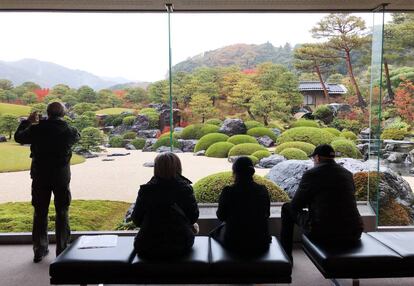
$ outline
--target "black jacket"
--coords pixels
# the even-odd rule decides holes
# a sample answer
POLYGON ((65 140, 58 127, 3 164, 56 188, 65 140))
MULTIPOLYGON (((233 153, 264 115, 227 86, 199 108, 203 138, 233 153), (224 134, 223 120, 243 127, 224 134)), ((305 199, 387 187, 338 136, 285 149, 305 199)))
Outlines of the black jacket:
POLYGON ((216 236, 226 248, 245 254, 260 252, 268 248, 271 239, 268 226, 268 219, 270 216, 270 198, 266 188, 262 185, 258 184, 253 181, 244 181, 224 188, 220 196, 217 214, 218 219, 226 223, 221 230, 220 238, 216 236))
POLYGON ((58 119, 39 120, 39 124, 33 125, 27 120, 22 121, 14 135, 15 141, 22 144, 31 144, 32 172, 38 170, 69 166, 69 164, 72 154, 71 148, 80 138, 79 132, 74 128, 68 125, 65 121, 58 119))
POLYGON ((354 240, 359 239, 363 228, 362 220, 358 211, 355 196, 355 187, 352 173, 336 163, 334 160, 329 160, 318 165, 304 173, 296 193, 291 202, 291 206, 294 212, 300 212, 305 208, 309 208, 309 222, 308 229, 313 237, 317 239, 333 239, 354 240))
POLYGON ((154 177, 146 184, 141 185, 131 218, 135 225, 141 227, 135 239, 135 250, 140 256, 153 257, 170 257, 182 255, 188 251, 192 246, 194 242, 194 235, 191 229, 191 225, 195 223, 199 216, 198 206, 189 180, 182 176, 172 180, 165 180, 154 177))

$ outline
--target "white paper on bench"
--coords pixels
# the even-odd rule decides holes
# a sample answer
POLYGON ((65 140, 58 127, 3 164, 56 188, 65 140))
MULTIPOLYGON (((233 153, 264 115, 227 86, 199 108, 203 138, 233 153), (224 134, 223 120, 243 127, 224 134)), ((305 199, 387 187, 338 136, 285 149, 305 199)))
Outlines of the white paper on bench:
POLYGON ((81 236, 78 246, 79 249, 96 248, 105 248, 116 247, 117 245, 117 240, 118 236, 116 235, 94 235, 92 236, 81 236))

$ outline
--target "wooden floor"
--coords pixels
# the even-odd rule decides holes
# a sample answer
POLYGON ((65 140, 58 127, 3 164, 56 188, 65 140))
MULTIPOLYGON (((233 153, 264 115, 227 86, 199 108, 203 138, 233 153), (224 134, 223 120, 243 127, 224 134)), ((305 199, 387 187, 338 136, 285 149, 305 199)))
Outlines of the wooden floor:
MULTIPOLYGON (((0 286, 44 286, 49 285, 48 267, 50 262, 55 258, 54 253, 55 247, 51 246, 49 256, 44 259, 41 263, 35 264, 32 261, 32 249, 30 245, 0 245, 0 286)), ((293 271, 293 281, 291 285, 316 286, 332 285, 329 280, 325 280, 322 276, 302 251, 297 247, 294 252, 294 259, 295 263, 293 271)), ((375 279, 361 280, 361 286, 414 286, 414 278, 400 278, 398 279, 375 279)), ((348 286, 353 285, 351 280, 339 280, 343 286, 348 286)))

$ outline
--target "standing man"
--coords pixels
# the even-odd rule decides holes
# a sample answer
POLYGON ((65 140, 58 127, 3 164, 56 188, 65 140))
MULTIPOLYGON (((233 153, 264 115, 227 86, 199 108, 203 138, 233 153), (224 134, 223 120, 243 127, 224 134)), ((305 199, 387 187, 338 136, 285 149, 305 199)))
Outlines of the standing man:
POLYGON ((353 243, 359 241, 363 228, 362 220, 358 211, 355 196, 355 187, 352 173, 347 170, 335 162, 335 151, 330 145, 324 144, 316 147, 314 151, 310 156, 314 162, 314 167, 304 173, 300 182, 299 187, 290 203, 285 203, 282 207, 281 219, 282 217, 281 243, 285 251, 293 263, 292 255, 293 233, 294 225, 297 224, 310 239, 323 243, 329 241, 340 244, 353 243))
POLYGON ((71 200, 71 195, 69 187, 70 179, 70 160, 72 155, 71 148, 80 138, 78 131, 74 128, 69 126, 63 119, 65 112, 65 108, 60 102, 53 102, 48 105, 47 110, 48 119, 38 121, 38 114, 35 112, 31 113, 27 120, 22 121, 14 136, 16 142, 23 144, 31 144, 31 154, 32 162, 31 167, 32 189, 32 204, 34 208, 34 213, 32 235, 34 255, 33 261, 36 263, 42 260, 42 258, 48 254, 48 210, 52 193, 53 191, 56 214, 55 222, 56 224, 56 255, 59 255, 66 247, 70 237, 70 231, 68 214, 68 210, 71 200))

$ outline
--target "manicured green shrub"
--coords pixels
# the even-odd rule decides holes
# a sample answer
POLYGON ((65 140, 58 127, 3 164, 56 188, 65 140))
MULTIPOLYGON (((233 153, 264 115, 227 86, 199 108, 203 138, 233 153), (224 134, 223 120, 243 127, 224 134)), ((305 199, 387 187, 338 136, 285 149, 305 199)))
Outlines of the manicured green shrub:
POLYGON ((267 150, 264 147, 256 143, 245 143, 237 145, 236 145, 231 149, 230 150, 228 155, 229 157, 233 156, 250 155, 259 150, 267 150))
POLYGON ((325 105, 319 105, 312 114, 316 119, 322 120, 327 118, 330 117, 332 118, 333 114, 332 110, 327 106, 325 105))
MULTIPOLYGON (((232 172, 223 172, 210 175, 201 179, 194 184, 194 193, 196 198, 199 203, 217 203, 219 198, 220 194, 224 187, 232 185, 234 182, 232 172)), ((255 174, 254 179, 256 183, 264 185, 268 191, 272 202, 285 202, 289 200, 287 194, 271 181, 255 174)))
POLYGON ((267 150, 260 150, 255 152, 251 155, 257 158, 258 160, 262 160, 260 159, 265 158, 271 156, 271 153, 267 150))
POLYGON ((259 159, 256 157, 252 155, 248 155, 247 157, 251 159, 254 166, 255 165, 259 162, 259 159))
POLYGON ((403 140, 405 136, 406 136, 408 132, 404 129, 397 129, 392 128, 383 130, 381 135, 381 139, 386 140, 384 139, 399 140, 403 140))
POLYGON ((147 116, 149 121, 149 126, 147 127, 151 129, 155 129, 159 128, 159 114, 157 113, 149 113, 151 112, 143 114, 139 113, 142 115, 143 115, 147 116))
POLYGON ((253 120, 248 120, 250 121, 245 121, 244 123, 246 126, 247 130, 257 127, 264 127, 264 125, 260 122, 253 120))
POLYGON ((144 108, 140 110, 139 113, 140 114, 154 113, 158 113, 156 109, 154 108, 144 108))
POLYGON ((357 158, 362 158, 362 155, 358 149, 353 141, 346 139, 339 139, 332 141, 331 145, 337 154, 339 152, 338 157, 345 157, 359 159, 357 158))
MULTIPOLYGON (((155 150, 160 147, 163 146, 171 146, 170 137, 166 136, 162 137, 160 137, 155 143, 152 147, 153 150, 155 150)), ((175 139, 173 138, 172 142, 173 146, 178 148, 180 147, 180 143, 175 139)))
POLYGON ((122 124, 128 126, 132 126, 136 118, 135 116, 128 116, 124 118, 123 117, 122 124))
POLYGON ((362 128, 362 123, 357 120, 352 120, 335 118, 330 125, 330 126, 340 130, 346 129, 351 131, 355 133, 359 133, 360 132, 362 128))
POLYGON ((309 143, 297 141, 298 142, 292 141, 294 142, 289 142, 283 143, 279 145, 275 148, 275 152, 276 154, 280 154, 284 149, 289 148, 296 148, 301 150, 305 152, 307 156, 311 155, 315 148, 315 145, 309 143))
POLYGON ((201 150, 206 150, 212 145, 215 143, 220 142, 225 142, 230 137, 225 134, 221 133, 212 133, 202 136, 195 146, 194 151, 195 152, 197 152, 201 150))
MULTIPOLYGON (((166 132, 162 134, 161 134, 159 138, 161 138, 165 137, 170 138, 170 132, 166 132)), ((176 139, 180 139, 179 134, 176 133, 178 132, 173 132, 173 138, 176 139)))
POLYGON ((131 131, 128 131, 130 132, 127 132, 122 135, 123 139, 134 139, 138 136, 137 135, 135 132, 131 131))
POLYGON ((246 143, 253 143, 257 144, 258 143, 256 139, 252 136, 243 134, 237 134, 239 135, 234 135, 229 138, 228 139, 227 141, 235 145, 246 143))
POLYGON ((341 131, 340 131, 335 128, 329 127, 325 127, 327 128, 321 128, 324 130, 329 132, 336 137, 342 136, 341 135, 341 131))
POLYGON ((186 127, 182 130, 181 134, 181 138, 184 139, 199 139, 205 135, 211 133, 218 133, 219 129, 219 127, 215 125, 209 124, 194 124, 186 127))
POLYGON ((306 153, 303 151, 299 149, 295 148, 286 148, 279 153, 279 154, 285 157, 286 159, 291 160, 305 160, 309 159, 306 153))
POLYGON ((340 136, 353 141, 355 142, 357 139, 357 135, 351 131, 347 131, 345 130, 343 131, 342 131, 340 136))
POLYGON ((123 138, 121 137, 123 136, 114 136, 109 139, 109 145, 114 148, 121 148, 125 146, 125 142, 123 138))
POLYGON ((221 158, 225 158, 227 157, 229 152, 235 145, 231 143, 227 142, 217 142, 208 147, 208 148, 205 153, 205 156, 210 157, 221 158))
POLYGON ((132 139, 131 144, 138 150, 144 149, 143 148, 145 144, 146 140, 147 139, 142 138, 137 138, 133 140, 132 139))
POLYGON ((271 129, 264 127, 255 127, 253 128, 248 130, 247 133, 248 135, 256 137, 267 136, 269 137, 274 141, 278 140, 276 135, 271 129))
POLYGON ((334 136, 330 133, 322 129, 313 127, 297 127, 285 131, 278 137, 277 141, 278 145, 286 142, 299 141, 304 142, 312 144, 316 146, 322 144, 329 144, 333 140, 334 136))
POLYGON ((292 129, 293 128, 298 127, 319 127, 319 125, 316 121, 304 119, 299 119, 291 124, 292 129))
POLYGON ((218 126, 222 126, 220 125, 224 122, 223 121, 219 119, 213 118, 214 119, 210 119, 204 122, 207 124, 210 124, 218 126))

